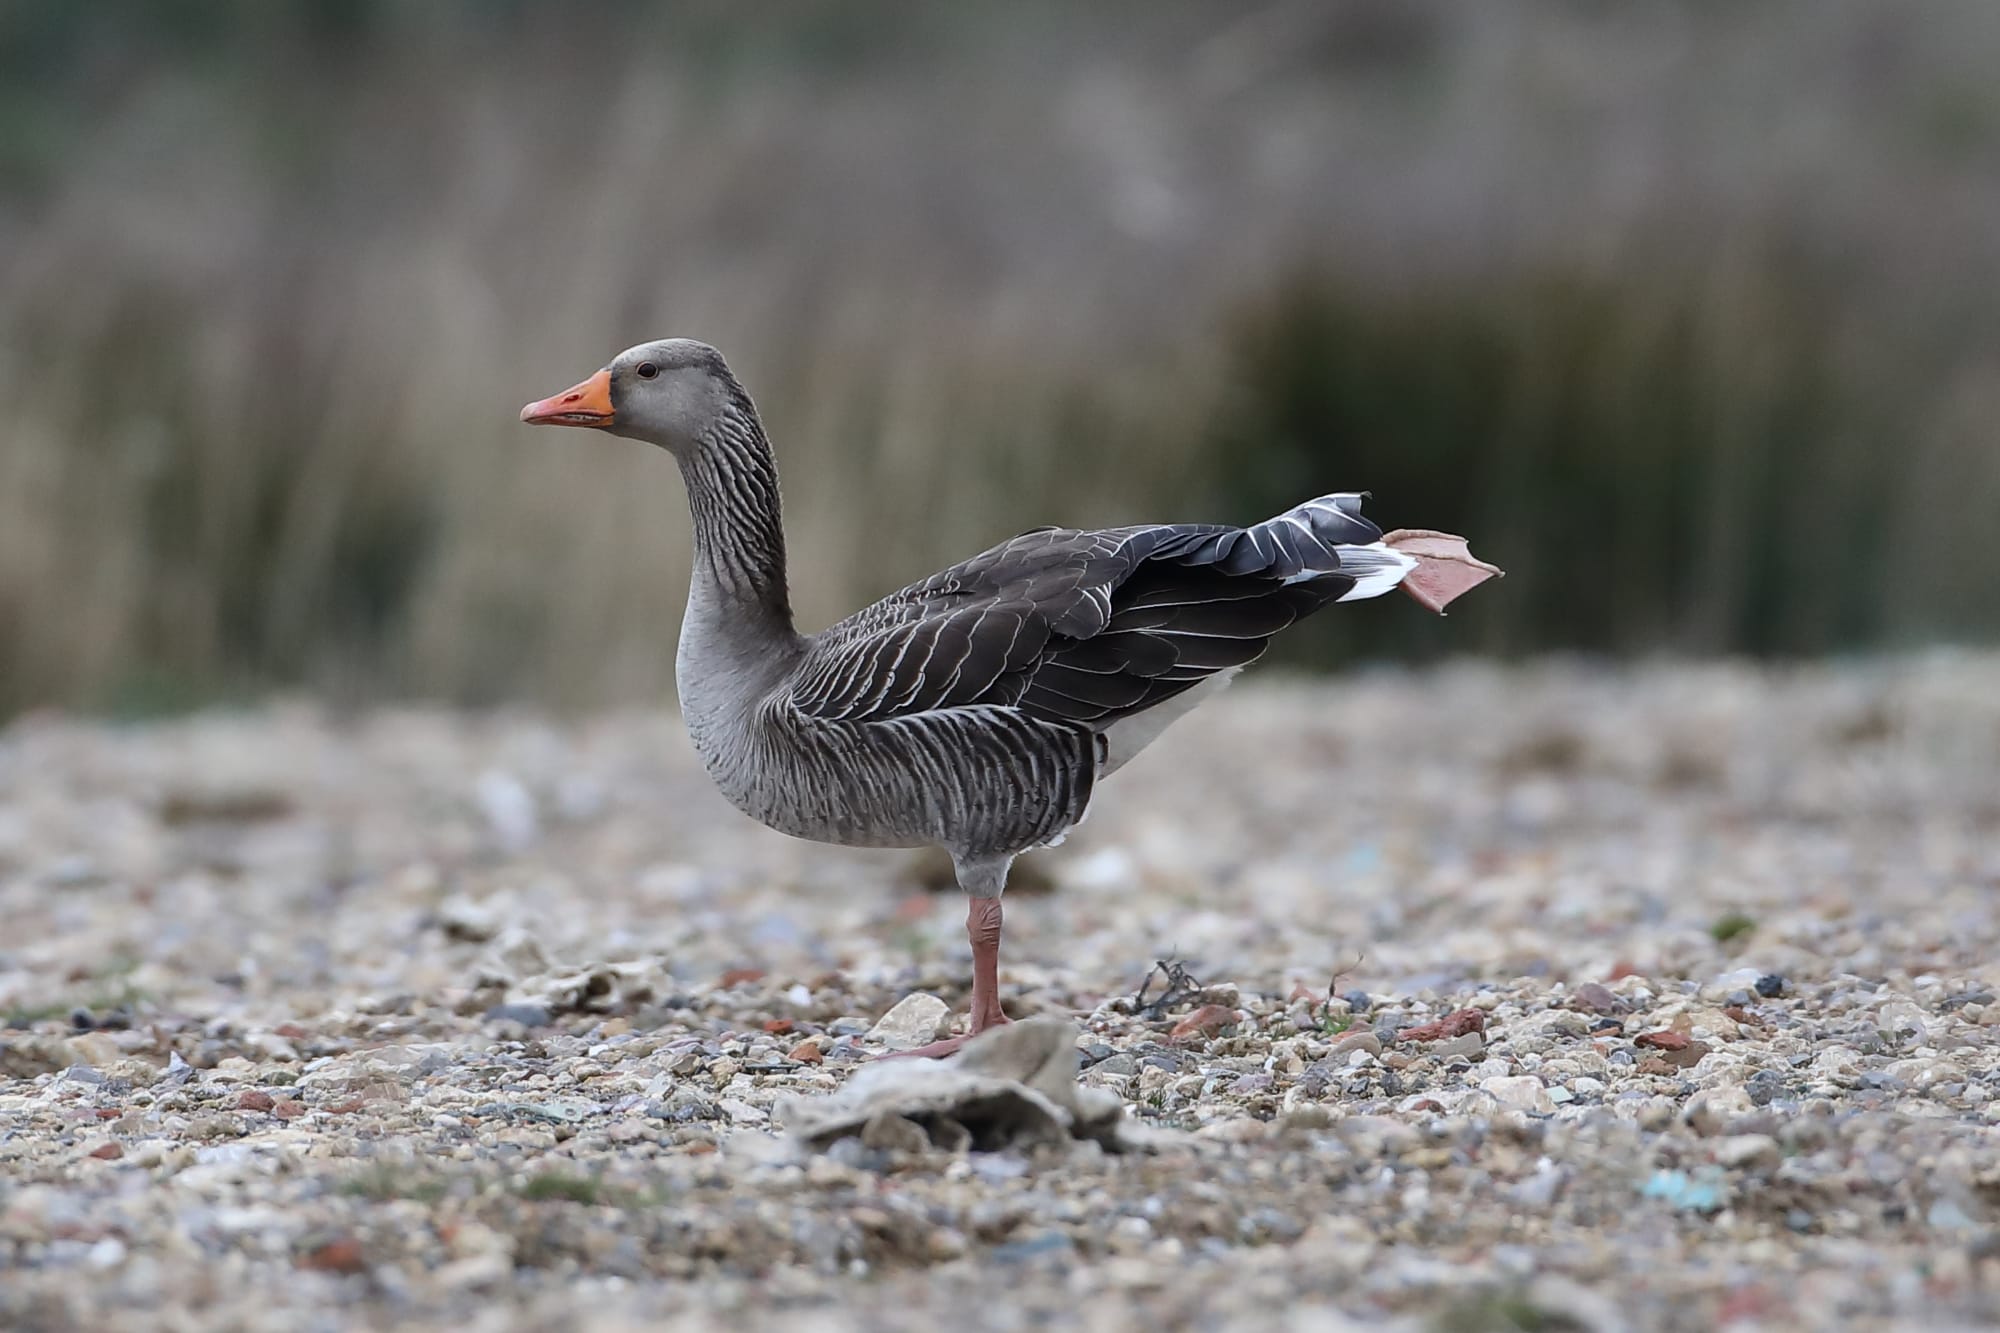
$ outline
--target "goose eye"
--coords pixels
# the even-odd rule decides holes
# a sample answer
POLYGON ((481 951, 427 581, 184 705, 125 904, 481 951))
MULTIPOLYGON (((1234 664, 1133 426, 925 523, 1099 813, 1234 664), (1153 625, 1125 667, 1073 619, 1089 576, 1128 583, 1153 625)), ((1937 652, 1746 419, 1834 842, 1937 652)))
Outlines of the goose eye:
POLYGON ((649 362, 642 363, 636 368, 636 372, 640 378, 649 380, 655 378, 659 372, 656 364, 649 362))

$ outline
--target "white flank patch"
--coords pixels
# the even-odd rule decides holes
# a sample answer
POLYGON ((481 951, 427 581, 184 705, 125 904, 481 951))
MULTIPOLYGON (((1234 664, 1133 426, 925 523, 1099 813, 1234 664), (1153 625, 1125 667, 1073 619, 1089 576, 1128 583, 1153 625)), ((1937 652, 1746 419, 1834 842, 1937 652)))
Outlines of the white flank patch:
POLYGON ((1336 547, 1340 560, 1340 572, 1356 578, 1356 586, 1337 600, 1342 602, 1372 598, 1385 594, 1399 585, 1408 574, 1417 568, 1417 560, 1378 542, 1365 545, 1343 545, 1336 547))

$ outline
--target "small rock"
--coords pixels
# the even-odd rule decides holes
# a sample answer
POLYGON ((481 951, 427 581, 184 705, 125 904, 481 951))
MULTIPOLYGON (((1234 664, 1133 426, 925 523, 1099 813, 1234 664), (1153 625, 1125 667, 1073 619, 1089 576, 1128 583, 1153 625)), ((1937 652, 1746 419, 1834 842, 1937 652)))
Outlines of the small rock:
POLYGON ((1618 997, 1600 983, 1586 982, 1576 988, 1572 996, 1572 1002, 1575 1007, 1597 1014, 1614 1014, 1621 1008, 1618 997))
POLYGON ((1666 1030, 1638 1034, 1634 1039, 1634 1044, 1664 1051, 1678 1051, 1686 1049, 1690 1045, 1691 1039, 1687 1034, 1666 1030))
POLYGON ((121 1145, 115 1142, 106 1142, 93 1149, 88 1155, 92 1158, 100 1160, 118 1160, 124 1156, 124 1150, 121 1145))
POLYGON ((298 1259, 298 1266, 310 1270, 343 1274, 357 1274, 366 1271, 366 1264, 360 1243, 353 1236, 343 1236, 325 1242, 309 1250, 298 1259))
POLYGON ((1717 1164, 1729 1169, 1747 1169, 1766 1170, 1776 1167, 1781 1159, 1779 1145, 1773 1137, 1760 1134, 1736 1134, 1715 1139, 1711 1152, 1717 1164))
POLYGON ((816 1038, 808 1038, 792 1048, 787 1057, 794 1062, 812 1064, 823 1063, 824 1057, 819 1042, 816 1038))
POLYGON ((1645 1197, 1662 1199, 1678 1210, 1711 1213, 1720 1210, 1725 1202, 1725 1192, 1718 1182, 1679 1171, 1659 1170, 1650 1177, 1642 1191, 1645 1197))
POLYGON ((949 1006, 938 997, 918 991, 906 997, 885 1012, 869 1031, 868 1038, 896 1049, 908 1049, 924 1045, 936 1040, 939 1027, 949 1016, 949 1006))
POLYGON ((513 1262, 506 1253, 486 1252, 451 1261, 440 1266, 433 1275, 433 1280, 441 1287, 448 1290, 462 1290, 488 1287, 508 1279, 513 1274, 513 1262))
POLYGON ((1780 974, 1764 974, 1757 977, 1754 987, 1758 995, 1767 998, 1775 998, 1782 995, 1787 985, 1786 979, 1780 974))
POLYGON ((1487 1078, 1479 1085, 1503 1105, 1526 1112, 1544 1114, 1552 1113, 1555 1107, 1542 1081, 1534 1075, 1518 1075, 1487 1078))
POLYGON ((1187 1041, 1215 1036, 1224 1029, 1237 1023, 1240 1016, 1235 1009, 1219 1004, 1206 1004, 1195 1010, 1179 1021, 1169 1033, 1169 1040, 1187 1041))
POLYGON ((1074 1242, 1064 1232, 1051 1230, 1029 1239, 1009 1242, 995 1247, 987 1253, 991 1261, 1005 1265, 1019 1264, 1043 1257, 1068 1254, 1074 1247, 1074 1242))
POLYGON ((1731 1121, 1753 1113, 1755 1104, 1749 1092, 1742 1086, 1722 1086, 1699 1091, 1687 1104, 1681 1118, 1701 1137, 1720 1136, 1731 1121))
POLYGON ((973 1173, 986 1182, 996 1184, 1020 1178, 1028 1173, 1029 1163, 1020 1155, 1011 1152, 977 1153, 970 1162, 973 1173))
POLYGON ((1430 1046, 1428 1054, 1439 1061, 1448 1062, 1459 1060, 1479 1060, 1486 1050, 1482 1032, 1466 1032, 1456 1036, 1436 1043, 1430 1046))
POLYGON ((306 1108, 302 1102, 294 1099, 281 1099, 274 1102, 270 1112, 277 1118, 284 1121, 294 1120, 306 1114, 306 1108))
POLYGON ((1692 1039, 1684 1047, 1663 1051, 1656 1058, 1672 1069, 1690 1069, 1696 1066, 1712 1049, 1708 1043, 1692 1039))
POLYGON ((1783 1095, 1788 1090, 1784 1076, 1775 1070, 1765 1069, 1753 1074, 1744 1085, 1747 1094, 1753 1105, 1761 1107, 1783 1095))
POLYGON ((80 1064, 100 1068, 116 1062, 122 1054, 115 1039, 105 1032, 97 1031, 77 1035, 69 1040, 68 1047, 80 1064))
POLYGON ((1235 1116, 1207 1124, 1195 1131, 1199 1138, 1228 1143, 1254 1143, 1269 1137, 1274 1127, 1269 1123, 1246 1116, 1235 1116))
POLYGON ((1382 1044, 1372 1031, 1358 1030, 1347 1033, 1334 1043, 1331 1053, 1336 1057, 1352 1051, 1364 1051, 1371 1055, 1380 1055, 1382 1044))
POLYGON ((1459 1036, 1471 1032, 1483 1032, 1486 1019, 1483 1011, 1476 1008, 1463 1008, 1431 1022, 1402 1029, 1395 1033, 1394 1041, 1432 1042, 1459 1036))
POLYGON ((1545 1164, 1531 1175, 1510 1187, 1505 1193, 1514 1206, 1537 1211, 1547 1209, 1552 1205, 1565 1180, 1564 1170, 1552 1164, 1545 1164))
POLYGON ((456 896, 441 903, 437 914, 438 924, 448 938, 483 944, 494 938, 500 931, 502 923, 497 913, 484 904, 463 896, 456 896))
POLYGON ((929 1136, 922 1126, 904 1116, 885 1112, 873 1116, 863 1127, 860 1138, 864 1147, 884 1151, 911 1153, 925 1153, 932 1147, 929 1136))
POLYGON ((236 1109, 260 1112, 270 1112, 274 1109, 275 1101, 269 1094, 258 1090, 246 1090, 238 1096, 235 1104, 236 1109))
POLYGON ((1329 1128, 1333 1123, 1333 1117, 1325 1107, 1313 1104, 1300 1106, 1284 1115, 1278 1122, 1280 1132, 1308 1133, 1329 1128))

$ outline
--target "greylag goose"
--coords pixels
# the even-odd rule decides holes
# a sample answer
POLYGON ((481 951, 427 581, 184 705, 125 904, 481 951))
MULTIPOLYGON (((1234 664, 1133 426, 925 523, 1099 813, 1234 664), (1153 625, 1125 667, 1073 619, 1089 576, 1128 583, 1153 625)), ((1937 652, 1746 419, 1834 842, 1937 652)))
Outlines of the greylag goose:
POLYGON ((790 611, 776 463, 754 404, 714 348, 688 339, 636 345, 575 387, 522 409, 523 422, 599 429, 664 447, 680 465, 692 513, 694 563, 677 660, 677 686, 690 740, 719 790, 739 810, 788 835, 856 847, 943 846, 966 895, 973 970, 969 1032, 914 1053, 939 1057, 1006 1019, 997 981, 1003 890, 1015 856, 1057 842, 1084 817, 1095 785, 1265 650, 1273 634, 1332 603, 1378 596, 1400 586, 1433 610, 1499 571, 1471 557, 1461 539, 1425 530, 1384 534, 1360 513, 1360 494, 1327 494, 1253 526, 1158 524, 1091 530, 1050 527, 1026 532, 904 589, 815 634, 799 634, 790 611))

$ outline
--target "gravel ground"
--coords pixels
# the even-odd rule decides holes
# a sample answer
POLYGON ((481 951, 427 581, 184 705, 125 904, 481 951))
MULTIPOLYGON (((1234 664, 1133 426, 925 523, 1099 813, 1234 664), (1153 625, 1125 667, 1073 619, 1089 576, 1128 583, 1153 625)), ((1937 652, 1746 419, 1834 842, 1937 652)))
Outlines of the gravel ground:
POLYGON ((1978 1326, 2000 1318, 2000 656, 1948 655, 1809 669, 1541 665, 1250 683, 1189 719, 1107 787, 1083 830, 1017 868, 1002 975, 1012 1013, 1075 1019, 1087 1084, 1121 1098, 1136 1152, 1083 1144, 995 1154, 850 1139, 809 1154, 781 1134, 782 1102, 828 1094, 883 1045, 876 1022, 915 991, 964 1004, 962 909, 927 856, 820 849, 751 826, 709 791, 671 715, 335 714, 307 703, 130 729, 30 716, 0 737, 0 1325, 33 1329, 830 1327, 1713 1328, 1978 1326))

